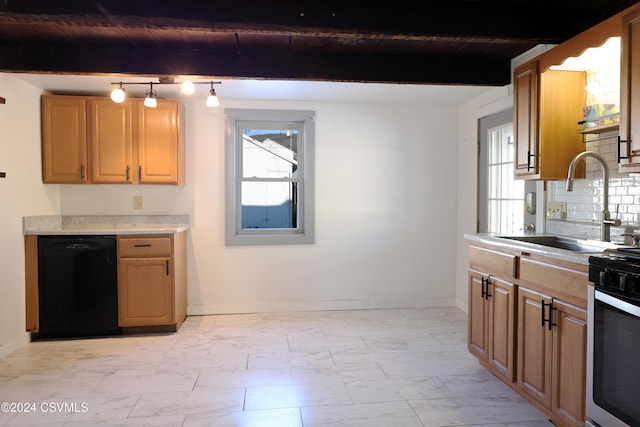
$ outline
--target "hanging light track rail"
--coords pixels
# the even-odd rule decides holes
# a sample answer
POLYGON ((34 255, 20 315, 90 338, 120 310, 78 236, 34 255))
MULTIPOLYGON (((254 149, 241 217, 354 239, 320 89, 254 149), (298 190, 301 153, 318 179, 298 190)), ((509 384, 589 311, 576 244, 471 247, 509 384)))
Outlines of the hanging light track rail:
POLYGON ((154 85, 179 85, 182 93, 189 95, 195 92, 195 84, 206 84, 211 86, 206 101, 206 105, 210 107, 215 107, 219 106, 219 102, 213 84, 222 84, 222 81, 201 81, 195 82, 188 80, 186 80, 182 82, 159 81, 157 82, 111 82, 111 85, 118 85, 111 93, 111 99, 118 104, 124 102, 126 95, 124 87, 126 85, 148 85, 149 89, 146 93, 146 97, 144 103, 145 107, 155 108, 157 105, 156 93, 153 88, 154 85))

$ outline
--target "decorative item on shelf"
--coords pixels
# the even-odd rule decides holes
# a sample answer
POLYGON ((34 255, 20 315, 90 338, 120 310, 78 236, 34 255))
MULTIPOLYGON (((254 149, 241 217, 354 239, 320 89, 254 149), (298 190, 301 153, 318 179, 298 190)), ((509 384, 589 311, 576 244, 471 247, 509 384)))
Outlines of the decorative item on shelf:
POLYGON ((176 82, 172 80, 165 80, 161 79, 157 82, 111 82, 112 85, 118 85, 111 93, 111 98, 115 103, 122 103, 126 98, 126 93, 123 85, 149 85, 149 89, 146 93, 146 97, 144 103, 145 107, 153 108, 157 107, 157 93, 154 89, 153 85, 179 85, 182 93, 189 95, 195 93, 195 84, 206 84, 211 86, 206 101, 206 105, 209 107, 215 107, 219 106, 219 101, 213 86, 215 84, 222 84, 222 81, 217 81, 195 82, 187 80, 180 82, 176 82))
POLYGON ((593 104, 583 108, 583 121, 578 124, 582 124, 584 129, 616 124, 620 122, 620 114, 618 108, 615 104, 593 104))

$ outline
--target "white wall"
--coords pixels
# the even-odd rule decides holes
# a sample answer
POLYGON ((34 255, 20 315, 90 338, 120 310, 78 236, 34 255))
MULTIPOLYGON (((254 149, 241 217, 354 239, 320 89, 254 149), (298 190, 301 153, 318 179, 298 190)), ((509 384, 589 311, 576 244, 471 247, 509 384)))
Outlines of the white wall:
POLYGON ((418 307, 430 305, 452 305, 456 296, 453 281, 455 267, 457 110, 455 106, 435 106, 427 100, 422 104, 397 104, 310 102, 279 102, 226 100, 219 109, 207 109, 200 100, 185 101, 187 155, 186 162, 186 183, 185 187, 61 186, 62 214, 190 214, 191 220, 188 278, 189 314, 291 310, 397 307, 418 307), (260 247, 224 247, 224 112, 226 108, 303 109, 316 111, 316 243, 312 245, 260 247), (133 195, 144 195, 145 211, 133 211, 133 195))
POLYGON ((456 188, 457 202, 456 261, 456 306, 467 312, 468 296, 468 244, 463 235, 477 233, 477 204, 478 150, 478 119, 511 108, 513 104, 511 85, 493 89, 461 105, 459 109, 458 120, 459 134, 458 138, 457 169, 457 184, 456 188))
POLYGON ((0 358, 9 353, 26 341, 29 337, 25 332, 24 265, 24 241, 22 233, 22 217, 29 215, 59 214, 60 204, 59 185, 43 186, 41 176, 40 111, 40 100, 41 90, 11 76, 0 74, 0 96, 6 98, 6 105, 0 105, 0 171, 7 172, 7 177, 0 180, 0 358))
POLYGON ((189 312, 193 314, 255 311, 428 306, 457 304, 466 309, 466 245, 461 234, 475 231, 475 147, 477 118, 508 107, 511 101, 506 89, 496 89, 460 107, 447 106, 425 99, 423 103, 389 104, 384 103, 225 101, 220 109, 208 109, 198 100, 186 101, 186 186, 43 185, 41 181, 40 136, 40 90, 12 76, 0 74, 0 96, 7 98, 7 105, 0 105, 0 169, 9 175, 0 181, 0 272, 0 358, 27 340, 24 330, 24 269, 21 221, 22 216, 56 214, 190 214, 192 225, 189 241, 189 312), (224 107, 240 108, 312 109, 316 111, 316 241, 314 245, 266 247, 224 247, 224 107), (144 195, 144 211, 133 210, 134 195, 144 195))

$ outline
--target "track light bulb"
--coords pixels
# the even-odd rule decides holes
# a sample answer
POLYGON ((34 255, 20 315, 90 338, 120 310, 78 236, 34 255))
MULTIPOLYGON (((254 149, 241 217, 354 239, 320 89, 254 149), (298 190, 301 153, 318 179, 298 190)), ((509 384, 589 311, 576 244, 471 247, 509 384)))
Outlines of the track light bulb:
POLYGON ((187 81, 182 82, 180 87, 182 92, 183 93, 189 95, 193 94, 195 90, 195 86, 192 81, 185 80, 187 81))
POLYGON ((216 94, 214 89, 212 87, 209 92, 209 94, 206 101, 206 105, 209 107, 218 107, 219 105, 219 101, 216 94))
POLYGON ((148 92, 143 105, 146 107, 152 108, 156 108, 157 107, 157 103, 156 94, 154 90, 153 92, 153 84, 150 84, 150 89, 148 92))
POLYGON ((111 93, 111 98, 114 102, 118 103, 122 103, 125 99, 126 95, 125 96, 125 91, 121 83, 119 87, 119 88, 114 89, 111 93))

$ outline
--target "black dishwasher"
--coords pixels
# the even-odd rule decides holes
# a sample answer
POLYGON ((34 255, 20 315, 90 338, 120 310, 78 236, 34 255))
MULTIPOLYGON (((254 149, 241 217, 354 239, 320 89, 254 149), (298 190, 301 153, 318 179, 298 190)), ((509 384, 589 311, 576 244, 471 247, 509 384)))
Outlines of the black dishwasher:
POLYGON ((38 240, 39 332, 32 334, 32 339, 43 339, 100 336, 120 334, 121 330, 118 326, 117 301, 117 289, 116 240, 115 236, 40 236, 38 240))

